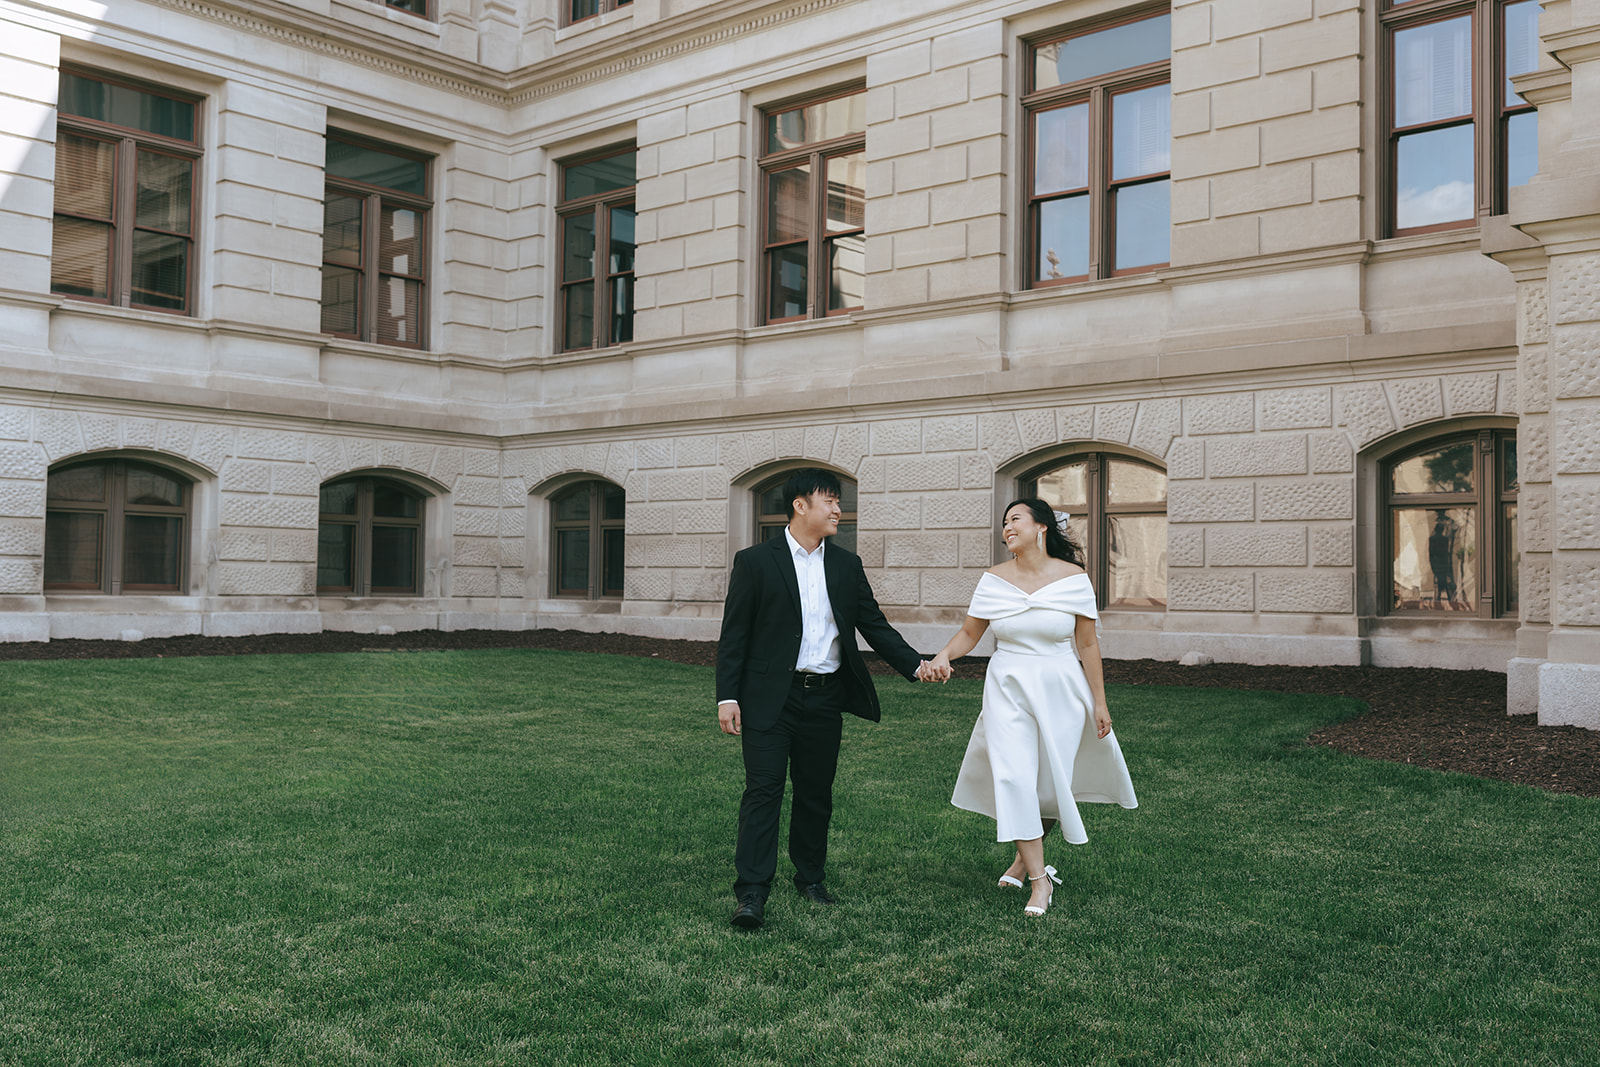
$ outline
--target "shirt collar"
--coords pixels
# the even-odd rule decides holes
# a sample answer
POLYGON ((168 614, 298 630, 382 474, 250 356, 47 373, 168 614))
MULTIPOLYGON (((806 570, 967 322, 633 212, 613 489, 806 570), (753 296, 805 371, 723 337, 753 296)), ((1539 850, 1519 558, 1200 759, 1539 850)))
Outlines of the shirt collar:
POLYGON ((784 529, 784 534, 789 546, 791 555, 804 561, 813 558, 819 558, 826 543, 826 539, 821 540, 816 550, 816 555, 807 552, 795 538, 786 525, 784 529))

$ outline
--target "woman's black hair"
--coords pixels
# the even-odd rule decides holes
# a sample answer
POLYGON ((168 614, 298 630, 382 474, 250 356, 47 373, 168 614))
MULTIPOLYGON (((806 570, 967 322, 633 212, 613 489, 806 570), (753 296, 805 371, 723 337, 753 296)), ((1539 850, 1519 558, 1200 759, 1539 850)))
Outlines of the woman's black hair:
POLYGON ((1053 506, 1039 498, 1021 498, 1008 503, 1002 514, 1008 514, 1015 507, 1020 505, 1028 508, 1036 522, 1045 527, 1045 548, 1047 555, 1060 559, 1080 567, 1084 567, 1084 557, 1081 547, 1074 542, 1069 535, 1058 526, 1053 506))

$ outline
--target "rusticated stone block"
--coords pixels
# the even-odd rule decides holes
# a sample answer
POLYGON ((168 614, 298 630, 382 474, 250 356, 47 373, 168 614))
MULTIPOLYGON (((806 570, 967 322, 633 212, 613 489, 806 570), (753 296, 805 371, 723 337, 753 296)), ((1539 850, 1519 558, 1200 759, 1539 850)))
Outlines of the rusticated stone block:
POLYGON ((1600 479, 1593 476, 1562 478, 1556 485, 1557 505, 1557 545, 1563 549, 1600 549, 1600 479))
POLYGON ((987 458, 981 455, 963 456, 962 463, 962 489, 987 489, 993 487, 994 468, 987 458))
POLYGON ((754 431, 745 433, 745 444, 747 456, 752 465, 756 465, 773 461, 778 458, 773 432, 769 431, 754 431))
POLYGON ((1343 433, 1311 434, 1309 441, 1312 472, 1317 474, 1348 473, 1354 471, 1354 452, 1347 437, 1343 433))
POLYGON ((315 568, 306 564, 232 563, 217 563, 217 588, 220 596, 302 596, 315 594, 315 568))
POLYGON ((271 531, 271 558, 278 562, 316 562, 318 554, 317 531, 289 530, 279 530, 271 531))
POLYGON ((522 567, 504 567, 499 570, 497 577, 497 595, 502 598, 513 599, 521 599, 524 595, 526 584, 526 575, 522 567))
POLYGON ((1554 380, 1555 396, 1561 398, 1583 398, 1600 396, 1600 324, 1583 324, 1556 326, 1550 347, 1551 369, 1554 380))
POLYGON ((922 525, 921 497, 892 496, 861 498, 858 505, 858 526, 863 529, 887 531, 919 529, 922 525))
POLYGON ((838 426, 833 448, 833 463, 844 470, 853 471, 857 469, 861 460, 868 453, 869 439, 869 429, 864 423, 838 426))
POLYGON ((0 406, 0 440, 30 440, 32 423, 32 411, 27 408, 0 406))
POLYGON ((1022 453, 1023 447, 1013 412, 992 412, 979 415, 979 432, 980 448, 985 451, 993 463, 1003 463, 1022 453))
POLYGON ((858 531, 856 551, 866 569, 881 568, 884 564, 884 535, 880 533, 863 533, 858 531))
POLYGON ((1522 346, 1547 343, 1549 334, 1548 299, 1548 288, 1544 281, 1519 283, 1518 345, 1522 346))
MULTIPOLYGON (((452 507, 453 532, 459 535, 474 536, 496 536, 500 531, 501 510, 494 508, 463 506, 452 507)), ((513 514, 523 515, 526 509, 518 509, 513 514)))
POLYGON ((1499 412, 1510 414, 1517 414, 1521 412, 1520 399, 1518 395, 1518 374, 1514 371, 1505 371, 1498 374, 1499 406, 1499 412))
POLYGON ((497 527, 498 535, 503 539, 521 539, 525 537, 527 532, 527 508, 523 506, 513 508, 499 509, 489 514, 498 516, 497 527))
POLYGON ((725 532, 727 520, 727 504, 724 500, 701 503, 681 504, 675 509, 674 528, 678 534, 704 534, 725 532))
POLYGON ((805 458, 805 432, 803 428, 795 427, 785 427, 774 431, 774 446, 779 456, 786 458, 805 458))
POLYGON ((223 497, 221 524, 227 526, 315 529, 319 516, 318 500, 314 498, 277 498, 265 496, 236 496, 225 493, 223 497))
POLYGON ((742 434, 727 434, 718 437, 718 446, 720 459, 723 465, 734 471, 742 473, 754 466, 749 462, 742 434))
MULTIPOLYGON (((500 453, 496 450, 474 449, 462 449, 463 474, 484 477, 498 477, 500 472, 499 467, 500 453)), ((582 451, 575 448, 578 454, 574 461, 574 467, 582 469, 582 451)))
POLYGON ((671 533, 673 529, 673 506, 668 504, 630 504, 625 511, 625 530, 627 536, 671 533))
POLYGON ((378 449, 377 442, 363 438, 344 438, 343 443, 349 470, 361 470, 375 467, 378 462, 378 449))
POLYGON ((1521 560, 1520 575, 1519 614, 1525 622, 1549 622, 1551 617, 1551 557, 1543 554, 1532 555, 1524 554, 1521 560))
POLYGON ((1202 440, 1180 439, 1169 447, 1167 472, 1169 480, 1197 480, 1204 477, 1204 444, 1202 440))
POLYGON ((647 474, 643 471, 635 471, 628 475, 623 484, 625 500, 637 502, 647 499, 646 489, 647 485, 647 474))
POLYGON ((888 534, 885 539, 885 563, 886 567, 949 568, 957 567, 959 556, 959 541, 956 532, 945 533, 888 534))
POLYGON ((1211 530, 1207 539, 1207 563, 1213 567, 1305 566, 1307 552, 1304 528, 1223 527, 1211 530))
POLYGON ((0 563, 0 593, 15 595, 36 595, 42 590, 43 560, 3 559, 0 563))
POLYGON ((1250 393, 1238 393, 1185 398, 1183 403, 1186 415, 1187 433, 1191 435, 1233 434, 1251 433, 1255 428, 1254 395, 1250 393))
POLYGON ((832 425, 806 427, 804 434, 803 455, 809 459, 826 462, 832 457, 834 441, 838 429, 832 425))
POLYGON ((337 438, 322 436, 313 436, 308 439, 308 449, 310 460, 316 467, 321 481, 327 481, 348 469, 343 443, 337 438))
POLYGON ((263 461, 251 461, 234 459, 224 462, 219 481, 221 489, 225 492, 234 492, 263 494, 271 492, 271 465, 263 461))
POLYGON ((703 478, 700 471, 650 470, 647 475, 646 499, 651 501, 704 500, 703 478))
POLYGON ((1204 534, 1202 526, 1172 526, 1168 527, 1168 562, 1170 566, 1181 567, 1200 567, 1204 565, 1204 534))
POLYGON ((468 568, 456 567, 451 570, 451 594, 457 597, 491 598, 496 595, 498 585, 495 571, 491 569, 468 568))
POLYGON ((0 522, 0 555, 15 556, 41 556, 44 550, 44 525, 42 519, 8 519, 0 522))
POLYGON ((48 462, 43 452, 37 445, 20 445, 0 447, 0 479, 37 480, 46 479, 48 472, 48 462))
POLYGON ((1523 483, 1536 482, 1547 482, 1551 480, 1551 448, 1548 415, 1525 416, 1520 420, 1517 431, 1517 438, 1520 478, 1523 483))
MULTIPOLYGON (((1552 444, 1556 457, 1556 470, 1563 474, 1600 473, 1600 403, 1591 407, 1577 408, 1565 407, 1556 417, 1556 435, 1552 444)), ((1523 432, 1519 426, 1519 446, 1526 451, 1526 446, 1521 443, 1523 432)), ((1524 475, 1526 480, 1533 480, 1531 472, 1524 475)))
MULTIPOLYGON (((632 442, 612 442, 607 449, 604 471, 607 478, 620 485, 623 480, 634 468, 634 450, 632 442)), ((712 439, 714 452, 714 439, 712 439)))
POLYGON ((1526 552, 1549 552, 1552 548, 1553 526, 1551 485, 1545 484, 1522 484, 1518 497, 1518 524, 1522 550, 1526 552))
POLYGON ((1327 386, 1314 388, 1270 390, 1259 393, 1259 428, 1263 430, 1302 429, 1332 426, 1332 402, 1331 391, 1327 386))
POLYGON ((643 567, 645 563, 645 557, 646 539, 635 536, 624 536, 624 566, 628 568, 643 567))
POLYGON ((1350 430, 1359 447, 1395 431, 1396 425, 1382 386, 1376 383, 1367 382, 1340 387, 1335 390, 1335 399, 1338 412, 1338 424, 1350 430))
POLYGON ((1402 426, 1410 426, 1421 422, 1440 419, 1445 414, 1438 380, 1433 378, 1419 379, 1404 379, 1390 382, 1389 391, 1402 426))
POLYGON ((1554 256, 1551 262, 1551 291, 1553 298, 1554 321, 1561 324, 1600 321, 1600 253, 1582 253, 1554 256))
POLYGON ((1446 403, 1449 413, 1456 416, 1475 413, 1494 412, 1497 406, 1499 387, 1499 375, 1494 373, 1445 377, 1443 381, 1446 403))
POLYGON ((672 571, 673 600, 679 602, 721 602, 726 593, 727 574, 723 572, 698 569, 685 569, 672 571))
POLYGON ((0 517, 21 518, 38 518, 44 516, 46 483, 41 480, 28 481, 9 480, 0 482, 0 517))
POLYGON ((699 542, 695 539, 682 537, 652 537, 646 543, 646 565, 653 568, 699 568, 702 562, 699 542))
POLYGON ((888 491, 889 485, 886 475, 886 461, 877 459, 867 459, 862 461, 857 471, 857 488, 859 493, 880 494, 888 491))
POLYGON ((317 469, 309 464, 299 463, 297 464, 276 464, 271 466, 271 479, 272 491, 275 495, 290 496, 316 496, 320 487, 317 469))
MULTIPOLYGON (((413 444, 407 446, 404 459, 401 465, 402 469, 426 475, 433 465, 435 449, 431 445, 413 444)), ((500 476, 501 472, 497 469, 496 475, 500 476)))
POLYGON ((1353 519, 1353 488, 1350 480, 1308 480, 1257 485, 1260 516, 1263 521, 1353 519))
POLYGON ((455 537, 452 546, 452 560, 455 567, 494 567, 501 563, 499 548, 500 543, 497 538, 455 537))
POLYGON ((130 418, 122 420, 122 447, 155 450, 158 446, 159 431, 155 421, 147 419, 130 418))
POLYGON ((996 564, 993 534, 987 533, 967 532, 960 535, 960 566, 969 569, 983 569, 996 564))
POLYGON ((1353 532, 1348 526, 1340 527, 1322 527, 1311 530, 1311 562, 1314 567, 1349 567, 1354 565, 1353 532))
MULTIPOLYGON (((462 449, 454 447, 442 447, 434 450, 431 465, 427 473, 440 484, 451 487, 464 472, 464 457, 462 449)), ((525 490, 540 480, 537 470, 529 471, 524 469, 507 457, 507 469, 521 474, 525 490)))
POLYGON ((1600 626, 1600 557, 1566 555, 1557 560, 1556 582, 1553 588, 1555 621, 1558 625, 1581 626, 1600 626))
POLYGON ((236 455, 245 458, 279 460, 303 460, 305 453, 305 439, 303 434, 251 428, 245 428, 238 431, 236 455))
POLYGON ((920 600, 920 576, 914 572, 880 572, 868 574, 869 582, 880 605, 903 606, 916 606, 920 600))
POLYGON ((584 445, 583 450, 582 469, 595 474, 603 473, 609 458, 610 446, 605 442, 595 442, 584 445))
POLYGON ((971 451, 977 448, 977 418, 971 415, 931 417, 923 420, 923 446, 927 452, 961 451, 971 451))
POLYGON ((960 457, 949 453, 941 455, 892 458, 887 461, 886 488, 901 492, 953 489, 960 487, 960 457))
POLYGON ((1168 577, 1169 610, 1192 611, 1248 612, 1254 610, 1254 591, 1253 574, 1249 572, 1228 572, 1171 570, 1168 577))
POLYGON ((921 451, 921 425, 919 420, 912 419, 873 423, 870 428, 871 436, 871 453, 876 455, 912 453, 921 451))
POLYGON ((1095 431, 1098 438, 1103 441, 1124 444, 1129 443, 1138 409, 1137 403, 1095 405, 1095 431))
POLYGON ((158 425, 156 448, 179 455, 187 455, 191 450, 194 437, 195 427, 189 423, 162 421, 158 425))
POLYGON ((116 448, 120 444, 118 421, 110 417, 84 415, 80 417, 80 428, 86 450, 95 451, 116 448))
POLYGON ((925 494, 922 499, 923 526, 930 529, 958 528, 965 529, 987 529, 990 524, 992 500, 988 494, 974 493, 925 494))
POLYGON ((1251 484, 1216 485, 1204 483, 1169 484, 1168 509, 1169 521, 1183 523, 1249 522, 1255 519, 1255 486, 1251 484))
POLYGON ((1350 614, 1353 610, 1353 591, 1352 578, 1350 574, 1300 573, 1271 573, 1257 574, 1258 602, 1260 611, 1281 613, 1350 614))
POLYGON ((46 410, 39 412, 36 421, 37 433, 52 461, 58 461, 84 451, 76 414, 71 412, 46 410))
POLYGON ((456 481, 453 494, 454 503, 458 505, 489 507, 497 507, 501 503, 499 479, 475 476, 464 475, 456 481))
POLYGON ((1130 441, 1130 445, 1158 458, 1165 458, 1172 441, 1182 431, 1182 404, 1178 398, 1159 398, 1140 402, 1134 429, 1130 441))
POLYGON ((1265 436, 1211 439, 1206 445, 1206 473, 1213 478, 1256 477, 1307 473, 1307 444, 1304 435, 1265 436))
POLYGON ((922 605, 932 607, 967 607, 971 602, 971 597, 979 579, 979 573, 926 573, 922 575, 922 605))
POLYGON ((672 593, 672 579, 670 571, 630 570, 625 575, 624 594, 625 600, 644 601, 670 601, 672 593))
POLYGON ((1090 406, 1074 406, 1059 409, 1057 413, 1058 432, 1062 441, 1089 441, 1094 439, 1094 408, 1090 406))
POLYGON ((1053 409, 1018 411, 1016 417, 1022 445, 1021 451, 1031 451, 1053 444, 1058 440, 1055 413, 1053 409))
POLYGON ((270 536, 268 530, 258 529, 244 529, 224 527, 219 533, 218 542, 218 558, 227 561, 243 561, 264 562, 269 559, 270 536))

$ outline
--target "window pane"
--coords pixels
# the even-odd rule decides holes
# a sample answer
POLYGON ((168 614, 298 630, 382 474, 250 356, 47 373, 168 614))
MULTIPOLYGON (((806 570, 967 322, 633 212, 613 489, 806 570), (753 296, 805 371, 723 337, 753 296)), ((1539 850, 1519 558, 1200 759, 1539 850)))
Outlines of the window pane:
POLYGON ((1504 577, 1503 584, 1505 600, 1501 608, 1505 614, 1515 613, 1519 608, 1520 568, 1520 551, 1517 526, 1517 504, 1513 502, 1502 505, 1501 543, 1497 566, 1504 577))
POLYGON ((1084 188, 1088 183, 1089 141, 1089 110, 1086 103, 1039 112, 1034 114, 1035 146, 1034 177, 1034 194, 1040 195, 1084 188))
POLYGON ((828 233, 861 229, 864 225, 864 188, 866 176, 866 156, 864 152, 832 157, 825 160, 827 191, 825 227, 828 233))
POLYGON ((1391 542, 1394 547, 1392 610, 1420 609, 1477 612, 1477 591, 1475 587, 1476 531, 1475 507, 1445 509, 1394 509, 1392 516, 1391 542))
POLYGON ((1038 47, 1035 52, 1034 89, 1043 89, 1167 59, 1171 52, 1171 15, 1164 15, 1114 27, 1109 29, 1038 47))
POLYGON ((1397 494, 1416 493, 1471 493, 1475 491, 1474 442, 1466 441, 1406 459, 1394 467, 1392 473, 1392 491, 1397 494))
POLYGON ((374 593, 415 592, 417 530, 412 527, 394 527, 373 525, 372 532, 371 588, 374 593))
POLYGON ((1089 194, 1080 194, 1072 197, 1040 203, 1038 207, 1039 227, 1039 250, 1038 277, 1042 280, 1082 277, 1089 272, 1089 194))
POLYGON ((768 174, 768 214, 766 240, 768 244, 807 238, 810 232, 811 215, 809 189, 810 165, 806 164, 786 170, 768 174))
POLYGON ((83 137, 64 131, 57 135, 54 202, 57 211, 109 220, 112 216, 112 202, 116 153, 116 146, 110 142, 83 137))
POLYGON ((132 237, 131 302, 135 305, 181 310, 186 306, 188 238, 140 230, 136 230, 132 237))
POLYGON ((1502 460, 1501 483, 1504 490, 1514 492, 1518 490, 1519 478, 1517 442, 1514 438, 1502 441, 1502 460))
POLYGON ((352 481, 323 486, 320 492, 319 510, 322 515, 356 515, 358 483, 352 481))
POLYGON ((1165 473, 1155 468, 1132 462, 1113 459, 1107 461, 1107 482, 1106 497, 1108 505, 1164 504, 1167 496, 1167 478, 1165 473))
POLYGON ((319 524, 318 541, 317 574, 316 583, 319 588, 351 589, 354 584, 354 548, 356 528, 352 525, 332 523, 319 524))
POLYGON ((589 587, 589 531, 585 529, 557 530, 557 564, 558 588, 560 592, 587 595, 589 587))
POLYGON ((362 241, 361 232, 364 201, 360 198, 331 194, 324 201, 323 258, 325 262, 354 267, 360 267, 362 241))
POLYGON ((384 204, 380 213, 379 242, 379 271, 415 276, 423 275, 420 251, 422 214, 412 210, 392 208, 384 204))
POLYGON ((123 577, 123 587, 144 586, 176 589, 180 581, 178 571, 183 520, 177 517, 157 516, 129 516, 125 519, 123 577))
POLYGON ((1538 22, 1540 6, 1537 0, 1524 0, 1520 2, 1508 4, 1504 9, 1505 27, 1504 51, 1505 91, 1505 105, 1516 106, 1526 102, 1515 92, 1509 80, 1512 76, 1537 70, 1539 49, 1538 22))
POLYGON ((614 278, 610 283, 611 300, 610 315, 610 344, 629 343, 633 338, 634 279, 632 275, 624 275, 614 278))
POLYGON ((389 6, 421 16, 427 16, 427 0, 384 0, 389 6))
POLYGON ((136 168, 136 226, 184 234, 191 233, 191 185, 193 165, 192 160, 146 151, 138 151, 136 168))
POLYGON ((342 267, 324 266, 322 273, 321 329, 323 333, 353 335, 358 332, 358 317, 360 278, 358 271, 342 267))
POLYGON ((787 523, 767 523, 760 526, 758 533, 760 542, 765 542, 777 538, 782 537, 787 523))
POLYGON ((564 343, 567 349, 592 347, 594 340, 593 325, 594 313, 594 286, 591 281, 566 286, 563 290, 565 301, 565 314, 564 343))
POLYGON ((635 225, 636 215, 632 206, 615 208, 610 211, 609 226, 609 246, 608 269, 611 274, 634 271, 635 239, 635 225))
POLYGON ((1121 187, 1115 191, 1115 245, 1113 269, 1121 270, 1170 262, 1170 183, 1167 179, 1131 186, 1121 187))
POLYGON ((555 498, 553 502, 555 521, 562 522, 587 521, 590 516, 591 492, 590 483, 585 483, 555 498))
POLYGON ((844 97, 767 115, 767 152, 775 152, 807 144, 817 143, 865 131, 866 93, 858 92, 844 97))
POLYGON ((841 521, 838 526, 835 534, 830 538, 830 542, 848 551, 855 553, 857 544, 857 523, 841 521))
POLYGON ((381 343, 420 344, 422 283, 397 277, 383 277, 378 291, 379 301, 376 340, 381 343))
POLYGON ((50 501, 103 502, 105 498, 106 468, 100 465, 93 465, 52 472, 47 477, 47 496, 50 501))
POLYGON ((602 532, 604 551, 602 590, 603 595, 613 596, 622 594, 625 574, 624 563, 624 534, 622 530, 610 529, 602 532))
POLYGON ((1110 606, 1165 607, 1167 597, 1166 578, 1167 524, 1165 516, 1141 516, 1111 516, 1108 520, 1107 562, 1109 566, 1107 602, 1110 606))
POLYGON ((70 73, 62 72, 58 108, 62 114, 79 116, 185 141, 194 141, 194 104, 70 73))
POLYGON ((569 282, 593 277, 595 273, 595 218, 592 212, 563 219, 563 267, 562 280, 569 282))
POLYGON ((1398 138, 1396 146, 1397 158, 1396 187, 1397 191, 1396 226, 1401 229, 1474 219, 1474 194, 1473 125, 1465 125, 1406 135, 1398 138))
POLYGON ((854 516, 858 509, 857 502, 858 488, 855 482, 841 477, 841 488, 840 501, 841 513, 845 516, 854 516))
POLYGON ((1472 17, 1464 16, 1397 31, 1394 35, 1395 89, 1394 127, 1404 127, 1470 115, 1472 111, 1472 17))
POLYGON ((865 235, 858 234, 834 239, 828 243, 829 263, 829 311, 864 307, 865 235))
POLYGON ((401 518, 417 518, 419 514, 419 501, 417 497, 393 484, 382 482, 375 482, 373 486, 373 514, 377 516, 401 518))
POLYGON ((326 143, 326 172, 329 176, 391 189, 420 196, 427 195, 426 177, 427 165, 423 160, 370 147, 348 143, 330 137, 326 143))
POLYGON ((184 500, 184 482, 171 476, 152 469, 129 466, 125 474, 125 498, 128 505, 181 507, 184 500))
POLYGON ((1037 477, 1035 492, 1037 497, 1053 504, 1055 508, 1080 516, 1086 511, 1088 504, 1087 477, 1087 463, 1077 462, 1061 467, 1037 477))
POLYGON ((599 0, 570 0, 569 22, 575 22, 587 18, 596 16, 599 12, 599 0))
POLYGON ((806 315, 808 306, 807 250, 803 244, 774 250, 768 254, 769 284, 768 318, 773 320, 806 315))
POLYGON ((1525 111, 1506 117, 1507 182, 1508 188, 1514 188, 1528 183, 1538 170, 1538 113, 1534 111, 1525 111))
MULTIPOLYGON (((563 170, 563 192, 565 200, 573 200, 592 195, 626 189, 635 185, 636 163, 637 152, 629 151, 602 159, 566 166, 563 170)), ((585 16, 573 15, 574 19, 585 16)))
POLYGON ((101 538, 103 515, 60 512, 46 512, 44 581, 46 585, 66 585, 98 587, 102 584, 100 562, 102 551, 101 538))
POLYGON ((601 485, 602 519, 608 521, 622 521, 625 517, 625 495, 624 490, 618 487, 609 485, 601 485))
POLYGON ((1170 171, 1170 152, 1171 132, 1170 111, 1171 93, 1169 85, 1160 85, 1116 95, 1112 100, 1112 179, 1123 179, 1170 171))
POLYGON ((783 521, 786 525, 787 505, 783 491, 784 483, 781 479, 758 494, 758 512, 760 516, 780 516, 784 517, 783 521))
POLYGON ((105 299, 108 295, 108 270, 110 259, 111 228, 109 224, 58 216, 54 220, 52 238, 51 291, 70 295, 105 299))

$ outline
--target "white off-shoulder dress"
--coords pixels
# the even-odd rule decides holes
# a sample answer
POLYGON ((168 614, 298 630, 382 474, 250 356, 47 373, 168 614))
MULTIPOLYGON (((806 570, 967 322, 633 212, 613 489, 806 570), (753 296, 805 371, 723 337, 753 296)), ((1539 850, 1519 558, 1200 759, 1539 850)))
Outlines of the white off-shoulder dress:
POLYGON ((967 614, 989 620, 998 645, 987 670, 981 715, 975 725, 951 800, 953 806, 994 817, 999 841, 1031 840, 1043 836, 1043 818, 1056 818, 1067 842, 1085 844, 1088 837, 1074 802, 1114 803, 1130 809, 1138 806, 1133 785, 1114 733, 1098 739, 1093 716, 1093 698, 1073 641, 1077 617, 1098 618, 1093 588, 1085 573, 1060 579, 1030 594, 990 573, 984 573, 975 591, 967 614))

